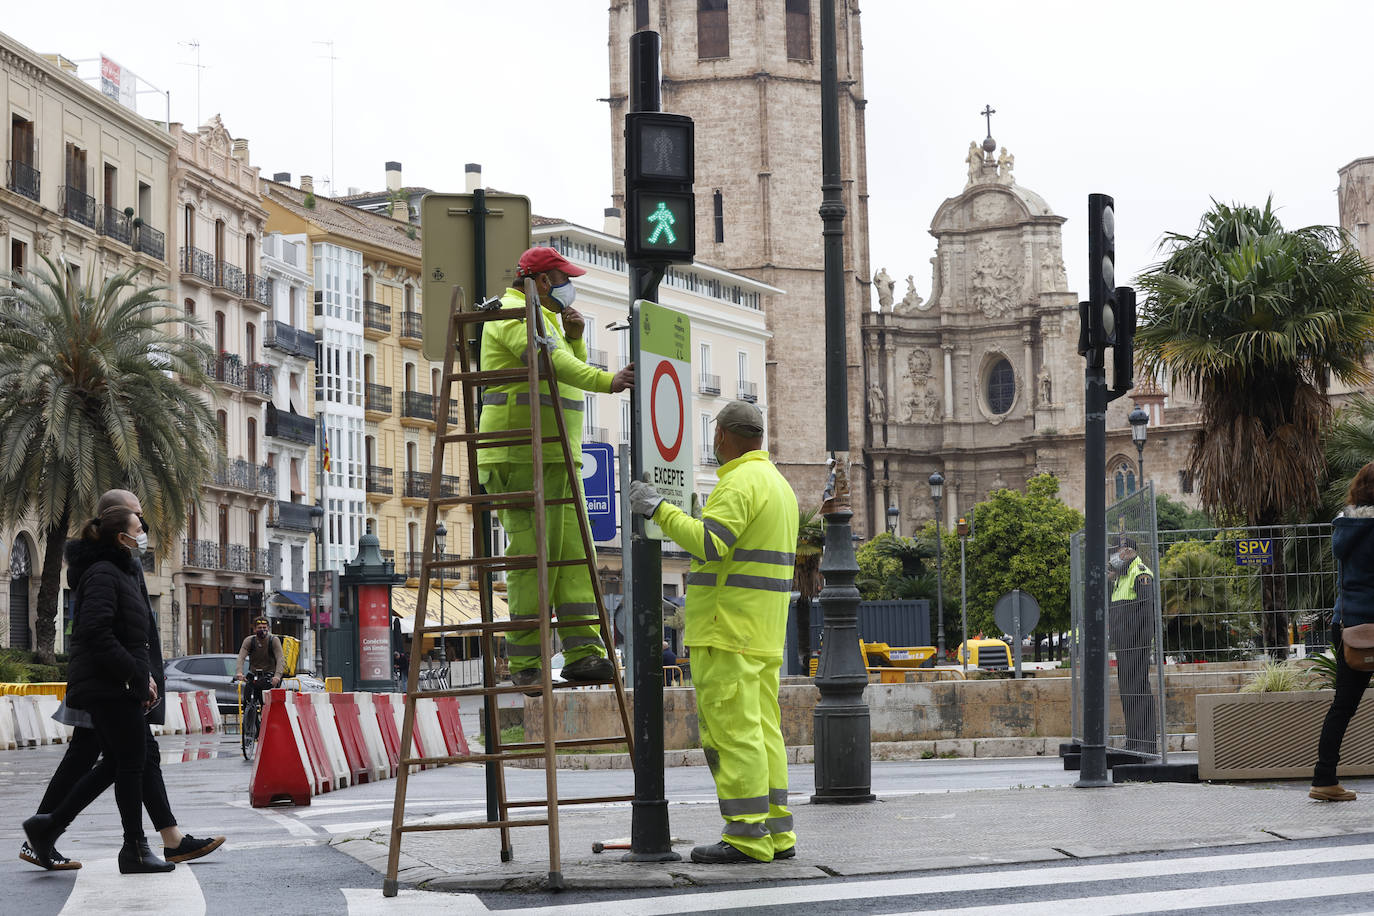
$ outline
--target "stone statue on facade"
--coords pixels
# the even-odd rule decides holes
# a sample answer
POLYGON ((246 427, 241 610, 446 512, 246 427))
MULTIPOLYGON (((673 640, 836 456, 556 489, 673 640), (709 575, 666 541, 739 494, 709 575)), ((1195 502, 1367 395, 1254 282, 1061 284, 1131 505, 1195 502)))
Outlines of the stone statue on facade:
POLYGON ((868 392, 868 406, 870 419, 875 422, 884 422, 886 418, 886 404, 885 395, 881 387, 876 383, 871 383, 868 392))
POLYGON ((966 158, 968 169, 968 186, 980 180, 984 159, 983 153, 976 141, 971 141, 966 158))
POLYGON ((942 418, 942 411, 939 397, 932 391, 927 390, 924 395, 922 404, 925 422, 930 423, 938 423, 942 418))
POLYGON ((892 308, 895 283, 883 267, 873 277, 873 283, 876 289, 880 308, 886 310, 892 308))
POLYGON ((1009 184, 1013 182, 1014 156, 1008 152, 1007 148, 1004 145, 1001 150, 997 163, 998 177, 1001 182, 1009 184))
POLYGON ((900 313, 908 313, 914 311, 924 311, 923 300, 915 289, 913 275, 909 275, 906 279, 907 285, 907 290, 903 298, 893 310, 900 313))
POLYGON ((1043 368, 1038 377, 1038 398, 1039 406, 1044 407, 1049 407, 1052 403, 1052 387, 1051 376, 1048 368, 1043 368))

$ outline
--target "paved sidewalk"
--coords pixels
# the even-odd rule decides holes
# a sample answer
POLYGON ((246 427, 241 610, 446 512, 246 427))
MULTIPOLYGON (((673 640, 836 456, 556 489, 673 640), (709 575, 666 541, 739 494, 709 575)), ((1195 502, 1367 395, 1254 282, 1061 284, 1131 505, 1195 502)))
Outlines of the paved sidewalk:
MULTIPOLYGON (((1344 783, 1362 794, 1353 804, 1309 801, 1306 782, 1227 784, 1125 784, 1100 790, 1059 785, 882 796, 875 803, 850 806, 813 805, 800 792, 791 799, 799 838, 798 855, 790 861, 751 865, 701 866, 686 861, 692 845, 717 841, 721 824, 715 804, 671 804, 669 818, 680 863, 636 864, 622 862, 620 849, 594 855, 591 844, 629 836, 629 806, 560 808, 562 871, 566 887, 587 889, 638 888, 766 882, 1063 859, 1374 832, 1374 778, 1344 783)), ((513 830, 514 861, 499 862, 499 834, 494 829, 407 833, 402 844, 400 883, 440 891, 532 890, 541 887, 548 873, 547 829, 540 826, 513 830)), ((383 829, 362 837, 340 838, 332 845, 383 873, 386 867, 388 831, 383 829)), ((562 776, 563 791, 576 792, 576 781, 562 776)))

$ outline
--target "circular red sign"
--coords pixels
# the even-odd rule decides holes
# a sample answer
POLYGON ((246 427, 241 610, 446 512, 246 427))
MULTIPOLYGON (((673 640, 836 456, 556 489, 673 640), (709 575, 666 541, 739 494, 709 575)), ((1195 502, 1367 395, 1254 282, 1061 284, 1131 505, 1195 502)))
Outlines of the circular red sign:
POLYGON ((683 442, 685 425, 683 390, 671 363, 667 360, 662 360, 656 369, 652 380, 650 392, 650 406, 656 405, 657 389, 661 380, 666 376, 676 388, 678 415, 678 424, 677 437, 671 446, 665 445, 659 431, 656 410, 650 410, 652 432, 657 447, 663 459, 670 462, 676 459, 683 442))

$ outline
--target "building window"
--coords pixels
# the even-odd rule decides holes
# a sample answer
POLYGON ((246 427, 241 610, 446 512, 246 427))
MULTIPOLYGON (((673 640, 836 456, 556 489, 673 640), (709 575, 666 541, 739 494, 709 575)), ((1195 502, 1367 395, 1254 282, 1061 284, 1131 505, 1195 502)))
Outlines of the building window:
POLYGON ((1123 462, 1117 469, 1114 476, 1115 488, 1115 499, 1120 500, 1134 493, 1136 489, 1136 477, 1133 469, 1128 462, 1123 462))
POLYGON ((729 57, 729 39, 728 0, 698 0, 697 26, 698 32, 698 59, 725 58, 729 57))
POLYGON ((1178 471, 1179 489, 1182 494, 1193 494, 1193 476, 1190 470, 1184 469, 1178 471))
POLYGON ((987 377, 985 392, 986 400, 989 410, 996 415, 1003 415, 1009 412, 1015 400, 1015 375, 1011 365, 1007 359, 1001 357, 992 367, 987 377))
POLYGON ((724 243, 723 199, 722 192, 717 188, 713 195, 714 239, 716 243, 724 243))
POLYGON ((634 27, 635 31, 642 30, 648 28, 649 18, 649 5, 648 0, 634 0, 634 27))
POLYGON ((14 274, 21 275, 24 273, 27 263, 27 246, 25 242, 12 238, 10 246, 10 259, 9 268, 14 274))
POLYGON ((788 59, 799 60, 812 60, 810 0, 786 0, 785 6, 786 28, 786 51, 788 59))

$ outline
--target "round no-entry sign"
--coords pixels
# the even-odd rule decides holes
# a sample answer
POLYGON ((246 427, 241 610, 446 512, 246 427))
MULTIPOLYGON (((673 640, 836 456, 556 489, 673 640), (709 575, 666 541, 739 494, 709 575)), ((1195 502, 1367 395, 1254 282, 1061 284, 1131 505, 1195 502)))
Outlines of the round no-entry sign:
POLYGON ((673 462, 677 457, 684 439, 685 419, 684 387, 672 362, 666 359, 658 363, 651 383, 650 398, 654 408, 651 414, 651 428, 656 447, 664 461, 673 462), (669 425, 674 415, 676 419, 675 429, 669 425), (671 444, 664 441, 671 438, 671 444))

